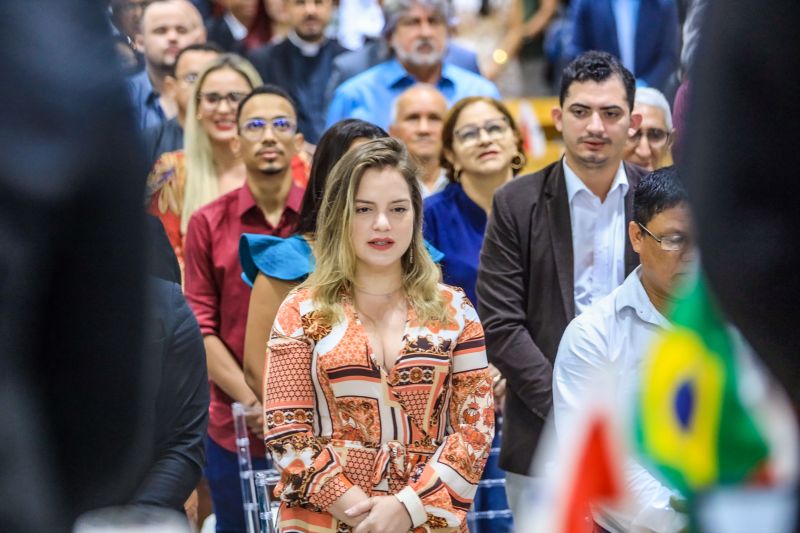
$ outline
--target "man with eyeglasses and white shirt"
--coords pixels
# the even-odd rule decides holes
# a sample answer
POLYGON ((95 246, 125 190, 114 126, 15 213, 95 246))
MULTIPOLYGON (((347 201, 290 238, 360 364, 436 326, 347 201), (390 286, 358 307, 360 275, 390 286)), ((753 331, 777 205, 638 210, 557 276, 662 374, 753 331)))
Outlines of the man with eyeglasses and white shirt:
POLYGON ((287 237, 295 232, 304 190, 293 183, 291 159, 303 147, 304 137, 297 130, 297 116, 293 101, 283 89, 267 85, 255 89, 242 100, 237 111, 237 136, 234 140, 234 150, 239 153, 246 167, 246 184, 197 210, 189 222, 185 244, 185 294, 203 333, 211 389, 206 472, 213 500, 218 532, 245 532, 231 403, 238 402, 251 408, 247 421, 251 434, 250 445, 255 469, 266 469, 261 400, 246 384, 243 371, 244 338, 251 289, 242 281, 238 250, 241 233, 253 233, 287 237))
MULTIPOLYGON (((657 336, 670 325, 665 315, 672 304, 675 292, 693 271, 695 256, 691 239, 691 219, 686 194, 674 166, 653 172, 640 181, 634 193, 633 216, 627 227, 629 240, 641 263, 615 291, 589 308, 569 324, 560 343, 553 371, 553 411, 559 442, 567 443, 578 419, 599 394, 607 398, 621 421, 629 418, 635 401, 640 366, 657 336)), ((660 533, 678 533, 686 526, 688 517, 672 508, 671 502, 681 497, 659 481, 643 466, 630 457, 625 459, 624 469, 630 502, 624 509, 604 507, 595 509, 594 518, 604 531, 619 533, 631 531, 656 531, 660 533)))

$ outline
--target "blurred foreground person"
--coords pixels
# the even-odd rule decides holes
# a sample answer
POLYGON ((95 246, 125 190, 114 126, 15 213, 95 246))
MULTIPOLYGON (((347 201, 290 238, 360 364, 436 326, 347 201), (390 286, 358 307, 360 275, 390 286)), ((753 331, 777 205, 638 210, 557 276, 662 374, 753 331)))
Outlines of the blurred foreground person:
MULTIPOLYGON (((775 155, 796 153, 794 125, 800 117, 800 55, 786 52, 797 48, 800 6, 797 2, 732 0, 710 3, 695 68, 690 74, 692 81, 687 135, 683 148, 687 182, 696 210, 699 244, 709 282, 727 316, 741 332, 791 396, 796 406, 800 401, 800 360, 795 355, 800 342, 800 276, 796 275, 800 261, 800 238, 797 231, 797 200, 800 195, 800 181, 787 178, 786 159, 775 155), (752 104, 767 98, 782 119, 766 123, 752 104), (736 39, 736 33, 747 31, 747 40, 736 39)), ((795 530, 800 532, 800 520, 796 520, 795 530)))
POLYGON ((5 1, 0 4, 0 71, 15 83, 0 83, 0 113, 3 117, 0 174, 0 379, 0 464, 0 522, 4 531, 23 532, 68 531, 75 517, 85 510, 128 502, 144 471, 153 430, 143 419, 142 388, 151 376, 141 355, 144 323, 145 269, 144 226, 141 204, 146 168, 135 145, 133 116, 103 10, 105 2, 86 0, 5 1))
POLYGON ((422 236, 422 200, 413 162, 400 141, 390 138, 372 140, 348 152, 334 168, 328 182, 318 221, 316 268, 302 288, 292 292, 279 309, 269 343, 264 391, 265 439, 283 479, 274 491, 281 496, 279 529, 301 532, 337 532, 353 527, 355 532, 405 533, 412 529, 466 531, 466 516, 490 449, 494 423, 492 385, 483 348, 483 332, 477 314, 461 290, 438 283, 440 272, 426 250, 422 236))
MULTIPOLYGON (((627 228, 633 248, 640 258, 640 264, 615 291, 573 320, 566 329, 558 350, 553 373, 553 410, 558 439, 566 445, 578 425, 576 421, 598 392, 611 399, 615 411, 623 419, 635 406, 640 366, 658 335, 671 327, 666 317, 674 302, 674 294, 695 269, 690 216, 686 191, 680 183, 674 166, 647 175, 636 187, 633 207, 634 215, 627 228)), ((687 525, 687 516, 671 508, 670 499, 681 496, 632 458, 625 458, 626 483, 631 499, 630 507, 623 509, 601 507, 594 513, 596 521, 609 532, 650 531, 661 533, 677 533, 687 525)))
POLYGON ((684 149, 687 184, 696 208, 699 243, 709 281, 724 310, 785 387, 796 404, 800 403, 800 360, 793 355, 800 344, 800 277, 796 273, 800 262, 800 236, 797 231, 797 199, 800 195, 800 181, 786 178, 786 160, 775 155, 796 153, 792 126, 800 116, 800 55, 786 52, 787 44, 799 42, 796 29, 800 26, 800 4, 768 0, 756 3, 733 0, 729 2, 715 2, 710 6, 692 85, 688 138, 684 149), (752 104, 765 96, 780 110, 781 120, 765 125, 762 117, 752 111, 752 104), (735 39, 735 32, 746 30, 749 36, 746 42, 735 39))

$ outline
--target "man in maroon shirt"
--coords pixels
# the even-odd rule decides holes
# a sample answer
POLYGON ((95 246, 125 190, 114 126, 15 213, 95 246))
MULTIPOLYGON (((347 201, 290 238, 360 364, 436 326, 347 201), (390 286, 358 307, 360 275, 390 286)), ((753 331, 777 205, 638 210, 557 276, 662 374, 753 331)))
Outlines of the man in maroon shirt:
POLYGON ((211 390, 206 469, 217 521, 217 532, 244 532, 244 523, 231 404, 235 402, 257 407, 248 419, 254 467, 265 468, 260 400, 247 385, 242 371, 244 338, 250 290, 242 279, 238 251, 239 238, 242 233, 259 233, 287 237, 294 232, 304 190, 292 182, 291 159, 302 147, 304 139, 296 130, 297 119, 294 104, 287 93, 275 86, 263 86, 254 90, 239 104, 237 120, 238 136, 234 142, 246 166, 247 174, 245 185, 204 206, 193 215, 188 226, 185 248, 185 294, 203 333, 211 390))

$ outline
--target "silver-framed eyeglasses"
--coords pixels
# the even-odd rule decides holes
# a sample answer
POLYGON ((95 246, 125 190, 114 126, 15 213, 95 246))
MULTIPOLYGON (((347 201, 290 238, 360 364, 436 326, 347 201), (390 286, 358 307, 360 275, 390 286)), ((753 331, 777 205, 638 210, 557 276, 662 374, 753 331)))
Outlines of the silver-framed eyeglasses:
POLYGON ((216 109, 223 100, 227 101, 230 107, 236 108, 239 104, 247 95, 247 93, 241 92, 230 92, 226 94, 222 94, 217 92, 200 92, 198 95, 198 100, 202 102, 206 107, 216 109))
POLYGON ((668 234, 658 237, 655 235, 641 223, 637 221, 637 225, 660 245, 661 249, 665 251, 679 252, 689 247, 691 241, 687 235, 679 233, 668 234))
POLYGON ((291 119, 287 117, 277 117, 272 119, 253 118, 247 121, 241 126, 240 131, 241 135, 246 139, 252 142, 256 142, 262 139, 267 128, 271 128, 275 136, 287 139, 294 135, 296 131, 296 123, 291 119))
POLYGON ((645 136, 649 145, 657 147, 663 145, 669 139, 669 132, 659 128, 648 128, 650 129, 641 128, 636 130, 633 135, 629 136, 629 140, 633 143, 638 145, 642 138, 645 136))
POLYGON ((510 128, 507 118, 503 118, 493 119, 486 122, 481 126, 475 125, 466 125, 454 131, 455 138, 463 145, 470 145, 479 142, 480 138, 480 132, 484 130, 490 140, 497 140, 503 138, 510 128))

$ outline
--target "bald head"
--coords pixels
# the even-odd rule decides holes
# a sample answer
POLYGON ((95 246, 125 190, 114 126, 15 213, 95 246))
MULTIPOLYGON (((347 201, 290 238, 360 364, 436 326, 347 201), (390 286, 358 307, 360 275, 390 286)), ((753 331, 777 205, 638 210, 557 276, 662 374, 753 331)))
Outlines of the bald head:
POLYGON ((141 20, 140 31, 136 38, 137 46, 145 56, 148 66, 154 69, 169 72, 174 68, 175 60, 180 51, 188 45, 205 43, 206 34, 201 15, 194 5, 187 0, 161 0, 149 4, 145 10, 141 20))
POLYGON ((442 145, 441 136, 444 119, 448 106, 447 100, 434 86, 426 84, 418 84, 409 88, 398 96, 393 103, 392 110, 392 123, 389 129, 390 135, 404 142, 411 154, 424 164, 434 161, 438 162, 442 145))

